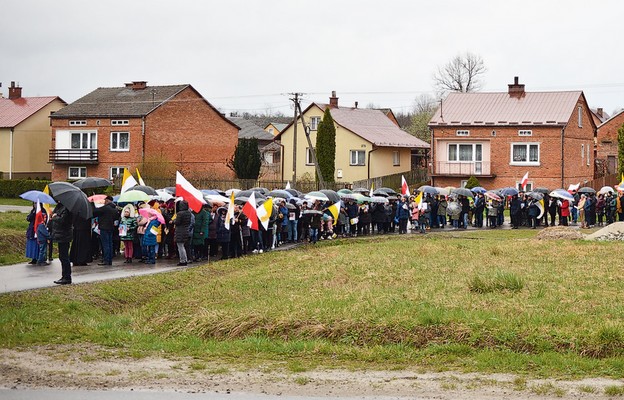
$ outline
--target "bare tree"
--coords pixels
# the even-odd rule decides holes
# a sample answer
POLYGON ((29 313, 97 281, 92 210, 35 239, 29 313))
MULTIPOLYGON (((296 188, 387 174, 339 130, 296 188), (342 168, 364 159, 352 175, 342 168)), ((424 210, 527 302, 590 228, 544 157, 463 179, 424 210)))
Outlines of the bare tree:
POLYGON ((463 92, 471 92, 479 90, 482 86, 481 76, 487 71, 481 56, 468 52, 456 56, 446 64, 438 68, 437 72, 433 75, 434 85, 437 89, 444 92, 450 91, 463 92))
POLYGON ((411 134, 419 138, 428 143, 431 141, 428 125, 438 106, 438 103, 434 97, 428 94, 422 94, 414 100, 413 114, 409 125, 406 130, 411 134))

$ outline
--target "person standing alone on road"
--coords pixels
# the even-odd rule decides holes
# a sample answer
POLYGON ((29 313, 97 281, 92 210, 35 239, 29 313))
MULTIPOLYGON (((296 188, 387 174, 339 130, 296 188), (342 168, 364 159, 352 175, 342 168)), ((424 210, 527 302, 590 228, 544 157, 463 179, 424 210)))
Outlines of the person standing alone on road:
POLYGON ((59 202, 53 212, 49 224, 51 235, 51 241, 58 243, 59 260, 61 261, 62 271, 62 278, 53 283, 63 285, 72 283, 71 272, 71 265, 69 257, 69 249, 73 234, 73 230, 72 215, 69 211, 63 204, 59 202))

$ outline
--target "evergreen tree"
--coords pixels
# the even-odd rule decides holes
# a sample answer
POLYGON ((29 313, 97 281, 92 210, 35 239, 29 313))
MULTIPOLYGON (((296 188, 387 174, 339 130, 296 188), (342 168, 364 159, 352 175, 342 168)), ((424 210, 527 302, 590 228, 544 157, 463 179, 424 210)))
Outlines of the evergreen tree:
POLYGON ((618 130, 618 178, 622 178, 621 177, 624 173, 624 123, 618 130))
POLYGON ((336 142, 336 132, 334 122, 329 109, 327 108, 321 121, 318 126, 316 142, 316 155, 318 164, 323 178, 325 182, 333 183, 334 181, 336 142))
POLYGON ((249 139, 239 139, 239 142, 236 148, 232 159, 228 160, 227 164, 230 169, 236 173, 238 179, 251 179, 255 180, 259 178, 261 163, 261 157, 259 152, 257 139, 253 138, 249 139))
POLYGON ((475 187, 480 186, 478 179, 474 176, 470 176, 464 188, 471 189, 475 187))

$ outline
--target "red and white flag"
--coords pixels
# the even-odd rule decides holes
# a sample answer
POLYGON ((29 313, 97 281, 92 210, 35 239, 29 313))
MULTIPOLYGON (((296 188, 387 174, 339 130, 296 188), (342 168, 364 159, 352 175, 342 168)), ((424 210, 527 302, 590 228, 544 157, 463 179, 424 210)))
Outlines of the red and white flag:
POLYGON ((176 196, 181 197, 188 202, 189 206, 193 211, 198 212, 201 210, 202 206, 206 204, 206 202, 203 197, 203 194, 190 183, 177 171, 176 174, 176 196))
POLYGON ((580 186, 580 181, 578 184, 574 185, 575 184, 570 184, 568 190, 568 192, 573 192, 578 190, 580 186))
POLYGON ((528 178, 529 172, 527 172, 523 177, 521 181, 521 185, 523 192, 526 188, 526 186, 528 182, 528 178))
POLYGON ((242 212, 248 217, 248 226, 253 230, 259 230, 258 217, 256 209, 255 192, 252 191, 252 193, 248 200, 242 208, 242 212))
POLYGON ((38 236, 36 234, 38 226, 42 223, 44 223, 44 217, 41 206, 41 204, 38 199, 37 201, 36 210, 34 226, 35 238, 38 236))
POLYGON ((401 187, 402 195, 409 195, 410 193, 408 185, 403 175, 402 178, 402 182, 401 187))

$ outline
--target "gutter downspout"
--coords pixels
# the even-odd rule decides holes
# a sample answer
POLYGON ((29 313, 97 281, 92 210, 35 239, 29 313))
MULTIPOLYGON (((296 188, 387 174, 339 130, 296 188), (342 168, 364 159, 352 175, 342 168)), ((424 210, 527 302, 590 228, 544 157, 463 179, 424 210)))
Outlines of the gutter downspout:
POLYGON ((142 150, 141 154, 143 167, 144 169, 145 159, 145 144, 146 140, 145 135, 145 124, 146 126, 145 116, 142 116, 141 119, 141 123, 142 143, 142 150))
MULTIPOLYGON (((283 163, 284 157, 284 145, 281 144, 281 143, 274 140, 273 142, 278 144, 281 148, 280 157, 280 163, 281 177, 282 183, 284 180, 284 161, 283 163)), ((293 186, 295 185, 293 182, 293 186)))
MULTIPOLYGON (((430 132, 430 140, 429 157, 427 157, 427 161, 426 162, 431 164, 431 169, 430 167, 431 172, 430 174, 431 186, 434 186, 434 162, 433 164, 435 148, 434 141, 434 129, 429 128, 430 132)), ((442 101, 441 104, 442 106, 442 101)))
MULTIPOLYGON (((371 157, 371 153, 379 149, 378 147, 376 148, 374 148, 368 152, 368 159, 367 178, 370 184, 370 179, 371 174, 370 169, 371 171, 371 162, 370 164, 371 157)), ((411 155, 410 157, 410 163, 411 161, 411 155)))
POLYGON ((564 135, 567 124, 562 128, 561 133, 561 187, 565 189, 565 182, 564 184, 565 177, 564 173, 565 171, 564 166, 565 162, 564 149, 564 135))
POLYGON ((12 180, 13 163, 14 157, 13 140, 14 132, 14 128, 10 128, 10 145, 9 150, 10 154, 9 161, 9 180, 12 180))

